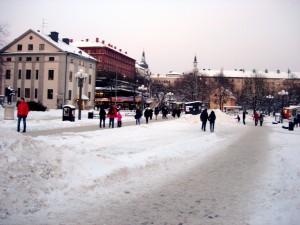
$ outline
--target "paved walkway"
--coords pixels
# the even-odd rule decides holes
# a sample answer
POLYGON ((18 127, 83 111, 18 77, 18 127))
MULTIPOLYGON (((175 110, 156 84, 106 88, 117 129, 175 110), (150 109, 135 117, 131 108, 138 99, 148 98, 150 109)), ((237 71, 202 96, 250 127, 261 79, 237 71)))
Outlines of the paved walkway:
MULTIPOLYGON (((98 122, 97 125, 91 125, 75 127, 58 128, 56 129, 42 130, 26 132, 25 135, 34 137, 41 136, 56 135, 61 134, 67 132, 74 132, 76 133, 81 132, 98 131, 96 130, 111 129, 109 128, 108 127, 108 118, 106 121, 106 128, 99 128, 98 122)), ((158 122, 164 122, 175 119, 170 115, 168 115, 168 119, 162 119, 162 117, 163 116, 159 115, 157 120, 155 120, 155 115, 152 120, 149 120, 149 123, 158 122)), ((125 126, 135 126, 136 124, 135 120, 131 121, 123 121, 122 124, 123 128, 125 126)), ((145 124, 145 120, 143 117, 143 122, 142 120, 141 124, 145 124)), ((115 119, 115 128, 117 127, 117 123, 115 119)), ((176 119, 178 119, 177 116, 176 119)), ((100 120, 98 119, 97 119, 98 121, 100 120)))

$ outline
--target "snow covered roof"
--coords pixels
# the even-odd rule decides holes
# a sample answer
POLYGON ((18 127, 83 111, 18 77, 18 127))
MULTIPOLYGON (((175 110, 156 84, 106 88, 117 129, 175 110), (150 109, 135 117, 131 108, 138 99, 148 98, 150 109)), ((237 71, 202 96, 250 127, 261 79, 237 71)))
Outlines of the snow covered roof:
POLYGON ((72 41, 71 43, 75 46, 79 48, 82 47, 106 47, 118 52, 119 53, 127 56, 128 58, 127 51, 123 51, 122 49, 119 49, 115 46, 109 43, 107 44, 105 44, 105 41, 99 42, 97 39, 96 42, 92 41, 89 41, 89 39, 84 40, 80 41, 72 41))
POLYGON ((30 29, 2 49, 1 52, 4 51, 12 45, 21 39, 25 36, 32 32, 33 33, 46 41, 53 46, 55 46, 58 50, 62 52, 66 52, 74 54, 85 58, 97 61, 97 59, 96 59, 80 49, 73 45, 65 43, 64 41, 58 39, 57 42, 52 39, 49 35, 44 34, 39 31, 35 31, 31 29, 30 29))
MULTIPOLYGON (((269 72, 263 71, 256 71, 256 73, 264 77, 269 78, 286 79, 291 77, 291 75, 295 75, 298 80, 300 77, 300 72, 293 72, 287 73, 289 72, 273 71, 267 71, 269 72)), ((254 75, 253 71, 249 71, 231 70, 224 70, 222 71, 225 77, 242 78, 248 77, 252 77, 254 75)), ((214 76, 220 74, 220 70, 210 70, 202 69, 204 70, 199 70, 198 73, 199 75, 210 76, 214 76)), ((164 75, 153 75, 152 78, 171 78, 177 78, 182 77, 182 75, 176 72, 172 72, 164 75)))

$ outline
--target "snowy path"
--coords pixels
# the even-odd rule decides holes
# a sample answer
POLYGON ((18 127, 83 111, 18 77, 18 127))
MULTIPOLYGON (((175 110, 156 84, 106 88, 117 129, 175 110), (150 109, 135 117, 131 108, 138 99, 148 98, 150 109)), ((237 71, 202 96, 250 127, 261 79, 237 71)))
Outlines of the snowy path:
MULTIPOLYGON (((49 224, 57 224, 66 221, 70 224, 103 224, 107 225, 164 224, 168 225, 189 224, 247 224, 251 216, 260 206, 260 195, 255 194, 263 187, 262 177, 264 170, 268 163, 268 149, 272 148, 267 137, 270 131, 268 127, 255 127, 250 125, 237 127, 235 131, 224 130, 219 132, 228 136, 227 141, 215 147, 220 148, 205 159, 189 158, 185 160, 170 161, 159 165, 151 165, 147 168, 135 172, 129 171, 117 175, 111 181, 107 179, 104 184, 112 187, 108 189, 96 185, 93 190, 84 190, 80 193, 76 192, 76 196, 72 197, 72 193, 65 199, 57 203, 56 211, 42 211, 36 214, 35 221, 47 217, 49 224), (159 179, 157 175, 162 170, 168 170, 167 178, 165 171, 159 179), (80 207, 72 207, 80 204, 80 207)), ((203 132, 198 135, 219 135, 203 132)))
POLYGON ((140 194, 134 199, 129 197, 125 198, 120 202, 112 203, 100 209, 97 218, 98 221, 106 221, 102 224, 169 224, 246 224, 253 211, 260 207, 259 200, 255 194, 255 190, 260 188, 260 179, 268 160, 267 142, 268 128, 248 126, 248 132, 235 141, 223 145, 221 151, 211 157, 204 162, 194 166, 184 173, 169 180, 157 190, 155 184, 150 184, 150 188, 146 186, 148 192, 140 194))

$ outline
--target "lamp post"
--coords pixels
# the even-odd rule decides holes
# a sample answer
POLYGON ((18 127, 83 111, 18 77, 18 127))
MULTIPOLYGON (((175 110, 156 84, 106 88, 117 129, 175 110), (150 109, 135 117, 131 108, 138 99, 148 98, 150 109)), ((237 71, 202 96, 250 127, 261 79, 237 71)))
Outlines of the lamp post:
POLYGON ((175 94, 171 92, 168 92, 167 95, 169 98, 169 109, 170 107, 171 97, 175 94))
POLYGON ((270 117, 270 113, 271 109, 270 110, 271 101, 274 97, 271 95, 267 95, 266 97, 268 100, 269 105, 268 110, 268 114, 270 117))
POLYGON ((89 75, 86 73, 81 69, 75 74, 76 79, 78 80, 79 94, 79 104, 78 111, 79 109, 78 114, 78 120, 81 120, 81 115, 82 99, 82 91, 83 83, 87 77, 89 75))
POLYGON ((196 83, 195 81, 196 86, 194 87, 196 87, 195 90, 195 95, 194 100, 197 100, 198 95, 197 91, 198 93, 198 86, 197 82, 198 84, 197 79, 198 81, 197 76, 197 69, 198 71, 197 66, 198 62, 197 64, 197 59, 195 55, 193 64, 194 68, 194 73, 195 79, 196 83))
POLYGON ((281 109, 282 110, 281 113, 281 123, 283 123, 284 111, 284 96, 287 96, 288 94, 289 93, 284 90, 283 90, 277 93, 279 94, 277 95, 281 95, 282 96, 282 100, 281 109))
POLYGON ((143 93, 147 91, 147 87, 146 87, 143 85, 142 85, 138 87, 138 90, 142 92, 142 112, 144 108, 143 94, 144 95, 143 93))

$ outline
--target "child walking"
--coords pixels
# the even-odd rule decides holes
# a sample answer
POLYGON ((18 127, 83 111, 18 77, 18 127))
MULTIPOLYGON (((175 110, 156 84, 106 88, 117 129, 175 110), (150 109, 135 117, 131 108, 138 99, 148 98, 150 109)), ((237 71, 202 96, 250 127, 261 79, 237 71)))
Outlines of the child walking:
POLYGON ((121 127, 122 125, 122 116, 120 112, 120 109, 118 109, 117 116, 117 127, 121 127))

